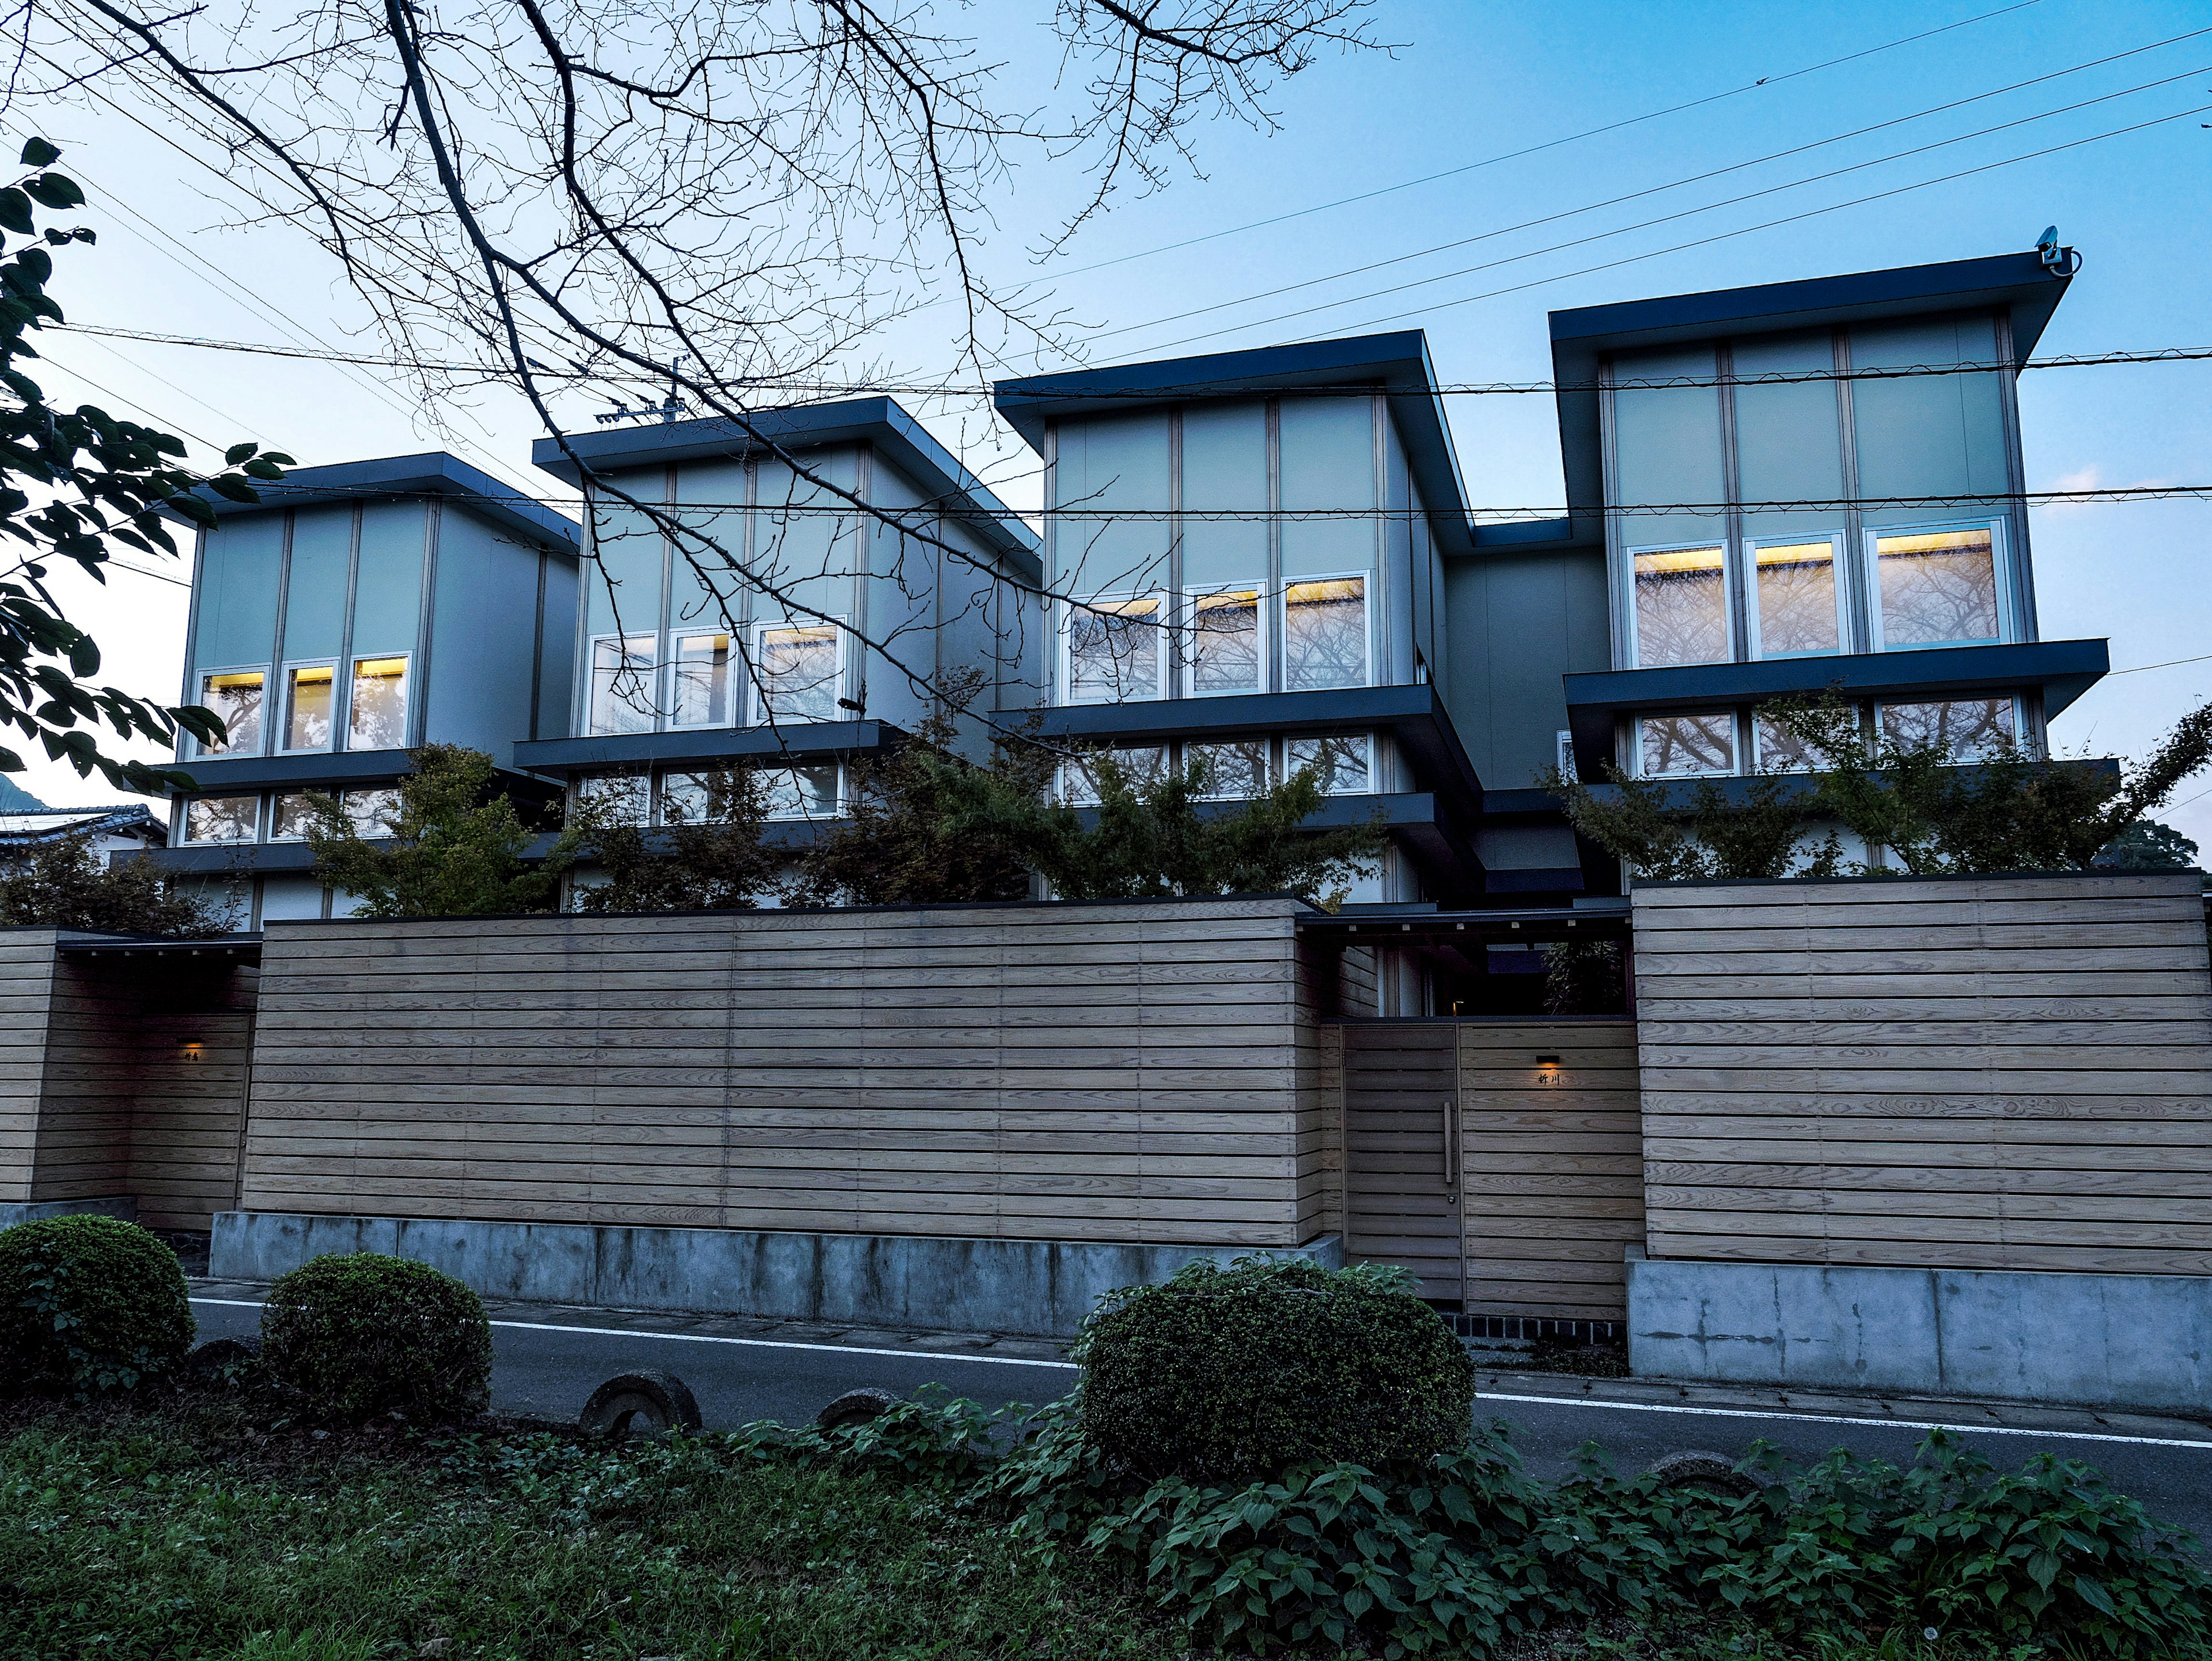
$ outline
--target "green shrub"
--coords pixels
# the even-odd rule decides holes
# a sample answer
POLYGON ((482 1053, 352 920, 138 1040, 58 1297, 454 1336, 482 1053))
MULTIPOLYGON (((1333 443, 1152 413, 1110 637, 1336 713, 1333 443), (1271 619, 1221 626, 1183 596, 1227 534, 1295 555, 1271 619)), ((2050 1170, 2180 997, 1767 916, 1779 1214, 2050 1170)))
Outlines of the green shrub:
POLYGON ((173 1368, 189 1349, 196 1331, 181 1268, 171 1247, 135 1223, 99 1215, 68 1215, 21 1223, 0 1232, 0 1381, 15 1388, 64 1389, 83 1394, 136 1384, 173 1368))
POLYGON ((463 1418, 485 1409, 492 1359, 489 1322, 477 1293, 456 1280, 418 1262, 368 1253, 319 1257, 278 1280, 270 1288, 262 1322, 264 1366, 313 1416, 351 1424, 388 1413, 425 1422, 463 1418))
POLYGON ((1244 1259, 1227 1269, 1203 1260, 1187 1265, 1164 1284, 1112 1293, 1086 1323, 1074 1354, 1082 1365, 1083 1433, 1110 1465, 1142 1475, 1240 1482, 1274 1476, 1297 1464, 1347 1460, 1378 1470, 1402 1466, 1465 1445, 1470 1432, 1475 1371, 1462 1344, 1399 1270, 1363 1267, 1334 1272, 1304 1262, 1244 1259))

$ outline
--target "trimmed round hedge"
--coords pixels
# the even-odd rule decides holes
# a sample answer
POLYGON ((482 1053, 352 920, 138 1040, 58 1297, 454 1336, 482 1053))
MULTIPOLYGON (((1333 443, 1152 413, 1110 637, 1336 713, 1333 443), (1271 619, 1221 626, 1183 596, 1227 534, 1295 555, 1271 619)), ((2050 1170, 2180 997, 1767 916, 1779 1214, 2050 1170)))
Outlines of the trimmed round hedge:
POLYGON ((85 1395, 115 1388, 129 1388, 168 1372, 181 1361, 197 1335, 184 1276, 175 1252, 158 1237, 136 1224, 106 1216, 79 1214, 32 1220, 0 1231, 0 1382, 15 1390, 64 1390, 85 1395))
POLYGON ((1227 1269, 1203 1260, 1187 1265, 1165 1283, 1112 1293, 1085 1324, 1075 1354, 1084 1367, 1081 1397, 1085 1435, 1112 1463, 1150 1479, 1172 1475, 1224 1484, 1265 1480, 1302 1463, 1350 1461, 1382 1471, 1464 1446, 1470 1437, 1475 1370, 1462 1343, 1401 1270, 1363 1267, 1334 1272, 1304 1261, 1240 1260, 1227 1269))
POLYGON ((347 1425, 391 1414, 417 1422, 448 1421, 482 1412, 488 1404, 492 1354, 489 1323, 480 1298, 465 1284, 422 1262, 371 1253, 319 1256, 277 1280, 270 1288, 263 1312, 261 1361, 272 1379, 296 1396, 308 1415, 347 1425))

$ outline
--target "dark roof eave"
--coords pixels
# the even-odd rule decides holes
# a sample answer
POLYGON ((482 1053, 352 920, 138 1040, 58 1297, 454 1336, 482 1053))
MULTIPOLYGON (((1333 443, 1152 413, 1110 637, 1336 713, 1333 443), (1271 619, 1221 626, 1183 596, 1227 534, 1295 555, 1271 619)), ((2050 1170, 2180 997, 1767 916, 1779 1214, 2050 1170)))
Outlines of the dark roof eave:
MULTIPOLYGON (((289 470, 281 484, 258 484, 258 502, 237 502, 204 490, 196 493, 212 508, 218 520, 319 503, 431 496, 451 501, 493 521, 505 531, 574 558, 580 547, 581 530, 578 524, 446 452, 433 452, 289 470)), ((180 514, 168 516, 186 524, 180 514)))
POLYGON ((566 435, 565 441, 541 437, 532 444, 532 465, 580 487, 583 465, 598 472, 717 458, 734 458, 772 447, 783 451, 862 441, 878 447, 921 487, 932 503, 967 526, 996 551, 1021 563, 1032 576, 1041 575, 1042 539, 892 398, 878 396, 762 411, 746 417, 751 431, 721 416, 566 435))

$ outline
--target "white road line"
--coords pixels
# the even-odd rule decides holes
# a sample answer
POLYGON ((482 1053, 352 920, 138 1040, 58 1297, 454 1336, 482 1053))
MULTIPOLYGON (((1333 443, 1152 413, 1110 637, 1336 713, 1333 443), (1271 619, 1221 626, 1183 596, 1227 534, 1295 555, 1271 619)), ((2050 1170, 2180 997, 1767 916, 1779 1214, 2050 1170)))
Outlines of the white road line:
POLYGON ((1478 1412, 1485 1402, 1507 1402, 1677 1415, 1721 1416, 1932 1430, 1940 1429, 1974 1434, 2003 1434, 2212 1451, 2212 1441, 2130 1436, 2111 1433, 1984 1425, 1970 1425, 1754 1409, 1733 1409, 1613 1401, 1594 1398, 1498 1394, 1483 1391, 1475 1398, 1478 1412))
MULTIPOLYGON (((1485 1391, 1476 1396, 1478 1412, 1484 1402, 1500 1402, 1690 1415, 1732 1417, 2010 1435, 2146 1445, 2212 1450, 2212 1442, 2082 1432, 1850 1416, 1769 1409, 1687 1406, 1529 1395, 1499 1394, 1485 1391)), ((1079 1370, 1072 1362, 680 1333, 494 1320, 490 1325, 520 1329, 669 1341, 1036 1368, 1079 1370)), ((196 1297, 190 1302, 231 1307, 260 1308, 256 1301, 196 1297)))
MULTIPOLYGON (((1071 1362, 963 1354, 769 1340, 644 1329, 611 1329, 494 1320, 491 1326, 531 1330, 632 1338, 647 1338, 781 1349, 896 1357, 908 1359, 1037 1368, 1079 1369, 1071 1362)), ((264 1307, 257 1301, 195 1297, 189 1301, 214 1305, 249 1308, 264 1307)))

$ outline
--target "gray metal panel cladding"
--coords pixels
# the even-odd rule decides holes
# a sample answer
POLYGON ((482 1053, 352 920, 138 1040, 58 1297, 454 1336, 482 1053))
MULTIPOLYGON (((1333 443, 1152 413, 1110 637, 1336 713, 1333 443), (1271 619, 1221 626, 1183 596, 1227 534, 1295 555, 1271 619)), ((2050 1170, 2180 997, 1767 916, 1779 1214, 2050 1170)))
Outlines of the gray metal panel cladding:
POLYGON ((454 502, 441 516, 428 669, 423 687, 426 741, 465 744, 506 761, 510 745, 528 733, 537 636, 538 546, 524 543, 454 502))
POLYGON ((207 534, 205 551, 194 582, 201 600, 198 634, 192 654, 196 667, 203 669, 266 663, 275 632, 283 556, 283 515, 265 514, 220 524, 207 534))

